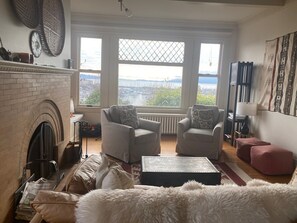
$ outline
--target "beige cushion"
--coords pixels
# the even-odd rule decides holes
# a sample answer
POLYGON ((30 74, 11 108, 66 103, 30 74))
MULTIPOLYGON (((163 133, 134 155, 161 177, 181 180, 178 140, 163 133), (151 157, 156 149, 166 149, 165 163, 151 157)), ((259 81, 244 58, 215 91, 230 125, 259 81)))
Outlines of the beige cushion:
POLYGON ((66 191, 79 194, 84 194, 95 188, 96 177, 95 174, 102 161, 101 160, 101 156, 96 154, 90 155, 87 159, 80 163, 78 167, 71 178, 66 188, 66 191))
POLYGON ((156 141, 158 136, 157 133, 149 130, 143 129, 135 129, 135 144, 139 144, 144 143, 152 142, 156 141))
POLYGON ((134 187, 134 183, 130 174, 123 170, 121 166, 117 163, 113 161, 109 160, 105 154, 102 154, 102 162, 98 169, 96 173, 96 189, 125 189, 132 188, 134 187))
POLYGON ((191 128, 183 134, 183 135, 186 140, 195 140, 195 141, 199 140, 201 142, 213 142, 214 139, 212 134, 212 130, 208 129, 201 129, 191 128))
POLYGON ((75 213, 74 213, 76 205, 81 195, 59 192, 40 190, 31 204, 31 205, 42 217, 47 223, 75 223, 75 213))

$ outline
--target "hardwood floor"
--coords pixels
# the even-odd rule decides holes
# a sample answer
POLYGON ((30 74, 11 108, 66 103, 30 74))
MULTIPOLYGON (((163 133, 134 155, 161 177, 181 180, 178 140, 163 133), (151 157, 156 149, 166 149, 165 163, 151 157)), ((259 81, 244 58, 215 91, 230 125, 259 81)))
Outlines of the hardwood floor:
MULTIPOLYGON (((226 142, 224 142, 223 149, 220 159, 220 161, 225 162, 230 162, 235 163, 252 178, 257 179, 261 179, 273 183, 287 183, 291 180, 291 175, 277 176, 270 176, 264 175, 259 172, 252 167, 247 163, 243 161, 236 156, 236 149, 226 142)), ((176 135, 164 135, 161 139, 161 155, 176 155, 175 149, 176 143, 176 135)), ((83 138, 83 147, 82 145, 83 152, 83 156, 86 152, 86 140, 87 144, 88 154, 96 154, 100 153, 101 149, 101 139, 93 138, 88 138, 87 140, 83 138)))

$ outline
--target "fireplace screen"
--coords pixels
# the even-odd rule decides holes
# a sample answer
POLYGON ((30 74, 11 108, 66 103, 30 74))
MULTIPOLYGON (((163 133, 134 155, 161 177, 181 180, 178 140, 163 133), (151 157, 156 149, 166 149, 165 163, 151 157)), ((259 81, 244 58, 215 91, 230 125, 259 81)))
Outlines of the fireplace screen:
POLYGON ((35 174, 35 181, 41 177, 48 179, 53 172, 54 172, 53 167, 51 164, 54 160, 55 138, 52 128, 49 124, 45 122, 40 124, 35 131, 31 139, 28 152, 27 159, 27 163, 29 167, 31 174, 35 174))

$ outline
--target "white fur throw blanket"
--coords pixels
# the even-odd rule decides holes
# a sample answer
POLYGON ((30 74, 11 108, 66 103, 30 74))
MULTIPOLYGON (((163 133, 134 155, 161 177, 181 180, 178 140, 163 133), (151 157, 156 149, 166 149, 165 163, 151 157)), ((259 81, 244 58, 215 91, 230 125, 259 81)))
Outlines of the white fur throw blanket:
POLYGON ((155 188, 146 190, 142 189, 110 190, 105 190, 101 189, 92 191, 80 198, 76 212, 77 223, 179 223, 284 223, 297 219, 297 188, 283 184, 272 184, 259 180, 252 180, 245 186, 205 186, 199 183, 193 181, 185 184, 179 188, 155 188))

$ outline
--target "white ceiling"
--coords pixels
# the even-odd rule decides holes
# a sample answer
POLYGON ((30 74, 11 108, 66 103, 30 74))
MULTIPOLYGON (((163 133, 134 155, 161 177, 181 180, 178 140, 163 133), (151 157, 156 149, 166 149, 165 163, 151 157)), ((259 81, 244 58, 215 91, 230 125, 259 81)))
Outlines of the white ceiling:
MULTIPOLYGON (((201 21, 224 22, 239 23, 250 19, 260 14, 280 8, 284 4, 284 0, 124 0, 124 4, 132 11, 134 19, 139 18, 168 19, 201 21), (254 5, 249 4, 254 2, 254 5)), ((124 16, 124 12, 120 12, 120 5, 118 0, 71 0, 71 9, 73 13, 83 13, 107 16, 124 16)))

